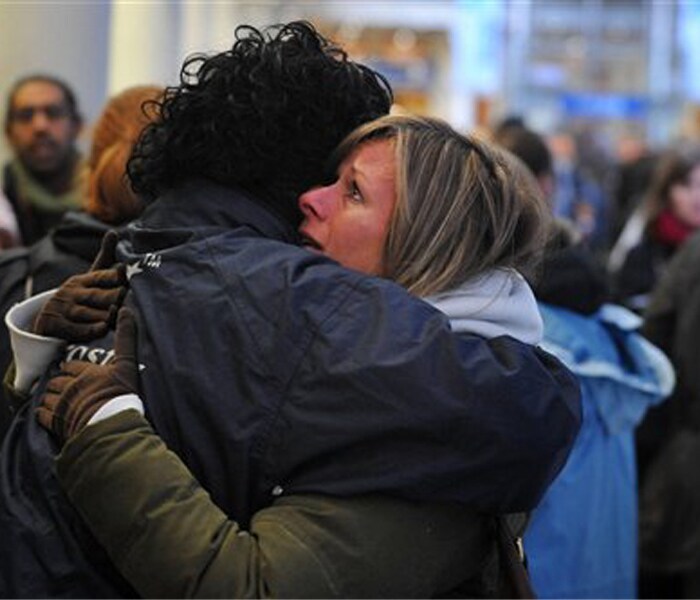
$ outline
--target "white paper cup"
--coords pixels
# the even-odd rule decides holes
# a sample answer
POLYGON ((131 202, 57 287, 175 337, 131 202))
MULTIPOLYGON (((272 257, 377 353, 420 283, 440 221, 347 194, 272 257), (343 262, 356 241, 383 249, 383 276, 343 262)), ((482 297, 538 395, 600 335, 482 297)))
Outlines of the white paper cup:
POLYGON ((16 371, 14 383, 14 387, 19 391, 25 392, 29 391, 34 382, 42 376, 50 362, 63 350, 67 342, 59 338, 45 337, 31 332, 34 319, 45 303, 57 290, 53 289, 39 294, 13 306, 6 314, 5 322, 10 334, 10 340, 13 351, 16 371))

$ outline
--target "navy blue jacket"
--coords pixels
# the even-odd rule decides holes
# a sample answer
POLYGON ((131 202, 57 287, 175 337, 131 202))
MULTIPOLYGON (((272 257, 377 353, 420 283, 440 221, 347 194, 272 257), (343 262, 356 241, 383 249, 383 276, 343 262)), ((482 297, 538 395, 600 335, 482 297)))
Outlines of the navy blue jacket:
MULTIPOLYGON (((581 416, 577 382, 553 356, 506 336, 490 340, 451 333, 447 317, 390 282, 343 269, 334 262, 292 245, 295 233, 258 204, 231 190, 195 181, 153 203, 118 249, 128 266, 133 302, 139 312, 139 360, 143 365, 141 383, 148 417, 169 447, 179 454, 219 506, 242 524, 277 495, 307 492, 345 495, 379 491, 416 499, 457 501, 490 511, 514 512, 531 509, 563 465, 578 430, 581 416)), ((23 431, 12 431, 6 442, 26 447, 29 438, 45 435, 25 418, 23 431)), ((2 510, 15 509, 19 490, 2 487, 2 510)), ((0 537, 7 528, 22 545, 16 523, 0 518, 0 537)), ((95 589, 77 586, 70 593, 88 595, 95 589)), ((92 585, 90 578, 75 570, 74 579, 92 585)), ((32 479, 33 465, 24 463, 25 475, 32 479)), ((4 459, 1 471, 18 467, 4 459)), ((54 517, 64 523, 66 505, 54 517)))

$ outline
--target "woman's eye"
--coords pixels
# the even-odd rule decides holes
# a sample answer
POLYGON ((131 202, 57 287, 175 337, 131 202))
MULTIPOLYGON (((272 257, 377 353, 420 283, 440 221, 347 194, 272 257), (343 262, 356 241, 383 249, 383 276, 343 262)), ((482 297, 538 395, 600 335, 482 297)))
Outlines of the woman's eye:
POLYGON ((358 187, 355 182, 351 182, 349 189, 349 195, 353 201, 358 202, 363 202, 364 200, 362 195, 358 187))

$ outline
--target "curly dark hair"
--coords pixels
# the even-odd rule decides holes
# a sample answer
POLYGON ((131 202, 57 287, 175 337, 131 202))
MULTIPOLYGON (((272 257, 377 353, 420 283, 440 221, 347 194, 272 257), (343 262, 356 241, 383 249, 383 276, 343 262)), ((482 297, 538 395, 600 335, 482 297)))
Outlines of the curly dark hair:
POLYGON ((318 33, 309 22, 299 21, 270 27, 262 31, 250 26, 238 26, 235 32, 236 41, 230 50, 212 56, 196 55, 187 59, 182 67, 179 86, 167 88, 163 101, 156 106, 160 118, 145 129, 128 164, 128 173, 135 191, 148 200, 188 178, 204 177, 224 185, 240 187, 267 203, 279 214, 294 224, 298 222, 297 198, 303 192, 323 179, 326 161, 337 144, 356 126, 388 113, 393 98, 390 87, 384 77, 367 67, 349 60, 345 52, 318 33))

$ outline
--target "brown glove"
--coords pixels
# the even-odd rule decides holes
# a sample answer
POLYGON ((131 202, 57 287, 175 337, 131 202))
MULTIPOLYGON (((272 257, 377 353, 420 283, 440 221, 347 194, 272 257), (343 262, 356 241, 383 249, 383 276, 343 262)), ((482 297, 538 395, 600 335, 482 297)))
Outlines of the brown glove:
POLYGON ((109 231, 103 239, 101 249, 90 270, 86 273, 70 277, 59 288, 52 298, 48 300, 34 321, 34 332, 40 335, 59 338, 71 342, 85 342, 102 337, 114 325, 118 310, 127 292, 127 282, 125 268, 122 264, 114 266, 116 244, 119 239, 115 231, 109 231))
POLYGON ((136 360, 136 323, 133 313, 124 306, 119 312, 115 341, 115 355, 109 363, 102 365, 81 361, 73 361, 61 363, 61 372, 49 381, 36 414, 38 420, 43 427, 54 433, 61 445, 85 427, 90 419, 99 408, 109 401, 121 395, 138 392, 138 366, 136 360))

